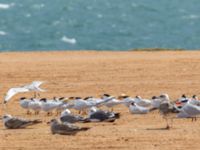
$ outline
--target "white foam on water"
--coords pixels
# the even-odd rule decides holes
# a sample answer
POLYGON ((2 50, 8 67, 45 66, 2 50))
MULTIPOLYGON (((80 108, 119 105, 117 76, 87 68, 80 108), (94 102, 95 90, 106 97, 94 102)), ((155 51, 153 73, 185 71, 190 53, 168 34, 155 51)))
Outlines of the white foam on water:
POLYGON ((8 9, 16 4, 13 3, 9 4, 6 4, 0 3, 0 9, 8 9))
POLYGON ((28 13, 25 15, 25 17, 30 18, 32 15, 28 13))
POLYGON ((41 3, 43 4, 34 4, 32 7, 35 9, 41 9, 45 7, 45 4, 41 3))
POLYGON ((184 19, 189 19, 193 20, 198 19, 200 18, 200 16, 193 14, 191 14, 189 15, 181 17, 184 19))
POLYGON ((101 14, 97 14, 98 19, 99 18, 103 18, 103 15, 101 14))
POLYGON ((53 23, 54 27, 55 26, 61 23, 60 22, 59 20, 55 21, 53 23))
POLYGON ((8 35, 7 34, 7 33, 3 31, 0 31, 0 36, 8 35))
POLYGON ((135 8, 138 7, 138 4, 134 3, 131 3, 131 6, 135 8))
POLYGON ((69 38, 65 36, 64 35, 61 39, 61 41, 62 41, 69 44, 76 44, 76 42, 77 42, 75 38, 69 38))

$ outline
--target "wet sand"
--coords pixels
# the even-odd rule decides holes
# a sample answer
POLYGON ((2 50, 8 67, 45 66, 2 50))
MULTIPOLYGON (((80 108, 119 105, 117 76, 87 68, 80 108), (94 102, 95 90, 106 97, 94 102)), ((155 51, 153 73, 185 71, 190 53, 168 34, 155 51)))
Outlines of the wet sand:
MULTIPOLYGON (((150 98, 154 95, 158 95, 162 93, 168 93, 172 101, 184 94, 191 96, 194 94, 200 95, 200 52, 196 51, 181 51, 141 52, 111 52, 81 51, 72 52, 24 52, 0 53, 0 90, 1 100, 8 89, 12 87, 29 83, 35 80, 47 81, 41 88, 47 89, 47 92, 41 93, 41 97, 51 98, 54 96, 79 96, 83 97, 88 96, 98 96, 104 93, 109 93, 116 96, 125 93, 131 96, 140 95, 145 98, 150 98)), ((78 133, 76 136, 71 136, 51 135, 49 127, 45 122, 56 116, 48 117, 43 113, 37 116, 28 116, 23 109, 19 107, 18 99, 23 96, 32 97, 33 93, 17 94, 8 104, 7 112, 21 117, 30 118, 39 118, 43 120, 43 123, 26 129, 14 130, 5 130, 0 122, 0 150, 6 150, 11 149, 15 150, 30 149, 88 149, 110 149, 161 150, 175 149, 173 150, 200 149, 200 121, 195 122, 185 119, 174 121, 174 127, 169 130, 164 130, 165 122, 160 115, 156 112, 145 115, 131 115, 125 106, 117 106, 114 110, 121 113, 121 118, 114 123, 102 123, 78 124, 78 125, 91 127, 90 131, 78 133)), ((0 109, 0 116, 4 113, 2 109, 0 109)))

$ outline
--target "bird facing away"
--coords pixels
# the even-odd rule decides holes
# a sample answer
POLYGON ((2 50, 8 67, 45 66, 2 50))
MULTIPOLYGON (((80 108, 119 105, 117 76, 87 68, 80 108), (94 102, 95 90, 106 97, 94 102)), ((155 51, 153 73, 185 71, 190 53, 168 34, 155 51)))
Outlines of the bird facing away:
POLYGON ((26 128, 28 126, 34 125, 42 122, 42 121, 37 119, 35 120, 28 120, 21 118, 14 117, 8 114, 6 116, 5 114, 2 118, 4 125, 7 129, 13 129, 26 128))
POLYGON ((169 102, 165 101, 166 102, 162 102, 159 107, 160 114, 164 117, 162 118, 165 119, 167 124, 166 129, 170 129, 170 126, 168 120, 169 118, 171 121, 171 127, 173 123, 174 114, 179 112, 179 110, 175 107, 174 106, 174 105, 169 102))
POLYGON ((59 123, 56 119, 52 119, 50 122, 51 133, 54 134, 69 135, 74 135, 79 132, 82 131, 86 131, 90 129, 91 128, 85 127, 80 127, 73 125, 69 123, 59 123))

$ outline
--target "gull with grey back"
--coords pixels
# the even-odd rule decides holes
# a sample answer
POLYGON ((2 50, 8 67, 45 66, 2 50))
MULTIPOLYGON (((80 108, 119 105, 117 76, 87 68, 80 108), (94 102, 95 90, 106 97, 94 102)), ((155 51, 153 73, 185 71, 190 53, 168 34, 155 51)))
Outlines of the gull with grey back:
POLYGON ((29 126, 37 124, 42 122, 42 121, 37 119, 33 120, 29 120, 21 118, 14 117, 11 115, 7 114, 2 117, 2 118, 5 128, 10 129, 14 129, 25 128, 29 126))
POLYGON ((79 127, 69 123, 61 123, 56 120, 57 119, 53 119, 50 121, 50 125, 51 133, 54 134, 69 135, 74 135, 78 133, 78 132, 85 131, 89 130, 91 128, 87 127, 79 127))

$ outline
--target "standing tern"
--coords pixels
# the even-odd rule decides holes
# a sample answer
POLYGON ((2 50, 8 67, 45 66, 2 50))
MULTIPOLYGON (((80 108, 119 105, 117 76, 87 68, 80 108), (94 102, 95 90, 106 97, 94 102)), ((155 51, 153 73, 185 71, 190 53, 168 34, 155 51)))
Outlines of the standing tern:
POLYGON ((194 120, 196 120, 196 118, 199 114, 200 116, 200 106, 195 105, 188 103, 186 104, 185 104, 177 115, 178 118, 192 118, 192 122, 194 120))
POLYGON ((30 109, 29 104, 31 101, 32 100, 25 98, 27 97, 21 97, 20 99, 20 103, 19 101, 21 107, 27 110, 27 114, 30 114, 30 109))

